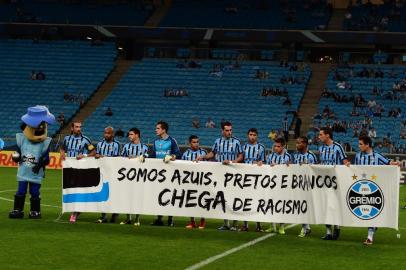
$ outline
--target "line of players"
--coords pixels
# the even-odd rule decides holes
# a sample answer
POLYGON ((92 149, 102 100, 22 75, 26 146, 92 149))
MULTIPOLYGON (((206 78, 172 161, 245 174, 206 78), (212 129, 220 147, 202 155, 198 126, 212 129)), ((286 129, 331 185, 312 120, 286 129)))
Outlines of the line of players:
MULTIPOLYGON (((266 157, 264 145, 258 142, 258 131, 254 128, 249 129, 247 133, 247 143, 242 145, 240 140, 233 136, 232 124, 228 122, 222 123, 221 130, 222 136, 215 140, 214 144, 209 152, 199 147, 199 138, 194 135, 190 136, 189 141, 190 147, 182 155, 175 139, 168 134, 169 126, 165 121, 159 121, 156 125, 156 132, 157 138, 153 143, 150 150, 147 145, 141 143, 141 132, 136 128, 131 128, 128 132, 129 142, 120 150, 120 143, 114 139, 114 128, 106 127, 104 131, 104 139, 97 143, 96 149, 91 143, 90 139, 81 133, 81 122, 72 123, 71 134, 65 137, 61 148, 61 157, 75 157, 79 159, 91 156, 96 158, 121 156, 131 158, 138 158, 142 163, 146 157, 163 159, 165 163, 178 159, 196 161, 212 160, 227 165, 234 163, 245 163, 260 166, 267 164, 272 166, 282 164, 300 164, 351 165, 342 146, 333 140, 333 134, 330 128, 321 128, 319 138, 322 143, 319 149, 319 163, 315 154, 308 150, 308 137, 302 136, 296 140, 296 152, 292 155, 286 150, 284 138, 278 138, 274 140, 272 152, 266 157)), ((373 151, 371 138, 362 135, 359 139, 360 152, 355 155, 354 165, 395 165, 400 166, 398 162, 391 161, 377 152, 373 151)), ((248 222, 244 221, 242 227, 238 228, 236 219, 230 224, 230 220, 225 220, 219 230, 242 231, 248 231, 248 222)), ((338 225, 326 225, 326 233, 321 239, 326 240, 337 240, 340 235, 340 229, 338 225)), ((206 225, 205 219, 201 218, 198 226, 193 216, 186 228, 191 229, 195 228, 204 229, 206 225)), ((272 224, 265 232, 276 232, 280 234, 285 234, 284 224, 272 224)), ((299 237, 306 237, 311 233, 310 224, 303 224, 300 232, 299 237)), ((376 228, 368 228, 368 236, 364 243, 371 246, 376 228)), ((159 216, 151 225, 164 226, 163 216, 159 216)), ((102 223, 108 222, 107 215, 103 213, 97 222, 102 223)), ((127 219, 119 224, 133 224, 131 215, 127 214, 127 219)), ((75 223, 79 213, 71 213, 70 223, 75 223)), ((135 215, 134 226, 140 226, 139 215, 135 215)), ((168 226, 174 227, 173 217, 168 216, 168 226)), ((257 221, 255 231, 263 232, 261 224, 257 221)), ((114 223, 119 215, 113 213, 110 222, 114 223)))

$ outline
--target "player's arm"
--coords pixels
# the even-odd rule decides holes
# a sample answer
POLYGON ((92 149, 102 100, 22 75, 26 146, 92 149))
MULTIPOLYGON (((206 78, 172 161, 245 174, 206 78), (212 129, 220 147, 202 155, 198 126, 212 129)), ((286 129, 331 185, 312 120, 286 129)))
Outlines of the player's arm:
POLYGON ((400 166, 400 162, 398 161, 389 160, 389 159, 384 156, 380 154, 379 153, 378 160, 378 164, 381 165, 387 165, 400 166))
POLYGON ((400 166, 401 165, 399 161, 395 161, 391 160, 389 163, 389 165, 400 166))
POLYGON ((152 144, 152 147, 149 155, 147 155, 151 158, 156 158, 156 153, 155 140, 152 144))
POLYGON ((126 157, 130 158, 127 153, 127 144, 125 145, 124 146, 121 152, 121 157, 126 157))
POLYGON ((64 138, 64 140, 60 148, 60 156, 62 160, 65 160, 66 158, 66 138, 64 138))
POLYGON ((97 158, 95 159, 100 158, 101 158, 104 156, 100 154, 100 141, 97 145, 96 150, 96 155, 95 153, 94 158, 97 158))
POLYGON ((171 161, 173 161, 177 159, 180 159, 181 157, 181 152, 177 143, 173 138, 170 139, 172 140, 171 147, 171 161))
POLYGON ((78 156, 77 155, 77 159, 81 159, 85 157, 95 156, 95 148, 93 144, 91 143, 90 139, 87 139, 86 137, 86 139, 82 141, 82 144, 81 149, 78 156), (86 155, 85 151, 86 149, 87 153, 86 155))
POLYGON ((292 163, 292 158, 290 154, 288 153, 286 153, 286 154, 288 158, 287 157, 287 162, 285 163, 287 167, 288 166, 292 163))
POLYGON ((241 163, 243 160, 243 153, 239 153, 236 159, 231 162, 235 163, 241 163))
POLYGON ((256 164, 259 166, 261 166, 266 162, 265 159, 265 153, 264 148, 261 148, 259 156, 259 160, 253 163, 256 164))
POLYGON ((350 162, 348 159, 348 157, 345 152, 342 146, 340 144, 339 150, 338 148, 337 154, 338 154, 340 159, 341 159, 343 164, 346 166, 350 166, 351 163, 350 162))
POLYGON ((231 160, 225 160, 224 159, 223 164, 227 165, 233 163, 241 163, 244 159, 243 155, 243 151, 242 147, 240 143, 238 143, 237 146, 237 154, 238 152, 236 159, 229 161, 231 160))
POLYGON ((120 144, 117 142, 115 145, 115 147, 113 155, 115 157, 119 157, 120 155, 120 144))

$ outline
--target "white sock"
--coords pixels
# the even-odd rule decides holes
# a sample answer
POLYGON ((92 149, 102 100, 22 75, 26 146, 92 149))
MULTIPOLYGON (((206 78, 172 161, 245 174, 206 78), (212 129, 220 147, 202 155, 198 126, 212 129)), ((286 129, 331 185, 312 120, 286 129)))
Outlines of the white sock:
POLYGON ((373 241, 374 231, 375 233, 375 228, 369 228, 368 231, 368 239, 371 241, 373 241))
POLYGON ((331 228, 330 227, 326 227, 326 233, 327 235, 331 235, 331 228))

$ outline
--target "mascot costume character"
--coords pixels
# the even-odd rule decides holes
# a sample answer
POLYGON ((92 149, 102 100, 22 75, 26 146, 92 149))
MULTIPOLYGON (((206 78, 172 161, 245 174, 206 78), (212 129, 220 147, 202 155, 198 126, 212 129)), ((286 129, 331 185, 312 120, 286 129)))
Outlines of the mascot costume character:
POLYGON ((40 203, 40 189, 42 180, 44 177, 45 166, 49 164, 49 149, 51 138, 47 137, 47 125, 55 123, 55 118, 46 107, 37 105, 33 107, 29 107, 26 114, 21 119, 23 122, 21 126, 22 133, 16 133, 16 140, 18 149, 12 156, 13 160, 18 164, 17 178, 18 184, 18 189, 14 198, 14 208, 9 214, 9 218, 24 218, 24 213, 23 211, 28 188, 31 196, 30 201, 31 206, 28 218, 37 219, 41 218, 40 203))

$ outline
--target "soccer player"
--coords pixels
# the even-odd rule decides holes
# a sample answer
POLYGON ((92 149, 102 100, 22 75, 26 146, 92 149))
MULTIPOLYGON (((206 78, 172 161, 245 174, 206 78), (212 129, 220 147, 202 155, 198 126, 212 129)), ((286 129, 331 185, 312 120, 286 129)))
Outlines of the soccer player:
MULTIPOLYGON (((398 162, 389 160, 378 152, 373 151, 372 144, 372 140, 369 136, 363 135, 359 137, 359 151, 356 155, 354 159, 354 164, 357 165, 394 165, 398 166, 401 164, 398 162)), ((373 245, 373 240, 374 234, 378 228, 375 227, 368 227, 368 234, 367 239, 363 242, 365 246, 366 245, 373 245)))
MULTIPOLYGON (((226 121, 221 123, 222 137, 218 138, 213 145, 211 150, 208 154, 204 156, 200 156, 196 159, 197 161, 204 160, 209 160, 214 158, 216 162, 220 162, 225 165, 229 165, 233 163, 239 163, 243 161, 243 156, 241 143, 239 139, 232 136, 232 122, 226 121)), ((237 222, 235 219, 231 227, 230 226, 229 221, 225 219, 223 225, 217 229, 220 230, 224 230, 237 231, 237 222)))
MULTIPOLYGON (((296 148, 297 152, 294 153, 293 158, 293 163, 302 165, 303 164, 317 164, 317 159, 316 155, 312 152, 308 150, 308 138, 305 136, 299 136, 296 141, 296 148)), ((303 224, 302 227, 300 234, 298 236, 302 238, 307 236, 311 233, 311 229, 309 224, 303 224)))
MULTIPOLYGON (((243 144, 243 160, 245 164, 256 164, 260 167, 264 162, 265 164, 265 147, 262 143, 258 143, 258 130, 255 128, 250 128, 247 133, 248 141, 244 146, 243 144)), ((243 225, 240 229, 240 231, 248 231, 248 221, 243 221, 243 225)), ((260 222, 256 222, 256 232, 263 232, 260 222)))
MULTIPOLYGON (((292 162, 292 158, 285 148, 286 142, 284 138, 276 138, 274 141, 272 154, 271 152, 267 158, 266 163, 272 166, 277 165, 284 164, 288 165, 292 162)), ((265 231, 270 233, 272 232, 276 232, 276 231, 280 234, 284 235, 285 233, 284 223, 279 223, 279 227, 277 231, 276 224, 274 223, 265 231)))
MULTIPOLYGON (((190 148, 185 151, 182 156, 182 160, 195 161, 196 161, 197 157, 207 155, 207 151, 199 147, 199 137, 195 135, 190 135, 189 140, 190 148)), ((186 228, 189 229, 197 228, 197 226, 200 230, 205 228, 205 218, 201 218, 200 221, 199 226, 196 225, 195 218, 191 216, 189 224, 187 224, 186 228)))
MULTIPOLYGON (((162 159, 166 163, 181 158, 181 153, 179 149, 178 145, 175 139, 168 135, 169 127, 168 123, 163 121, 159 121, 156 125, 156 129, 155 130, 158 137, 153 143, 152 148, 152 152, 150 156, 151 158, 155 158, 162 159)), ((163 226, 162 216, 159 215, 156 220, 151 225, 159 226, 163 226)), ((168 216, 168 226, 173 227, 174 225, 173 218, 172 216, 168 216)))
MULTIPOLYGON (((104 129, 104 139, 97 144, 96 149, 96 153, 95 157, 96 159, 106 157, 115 157, 119 156, 120 152, 120 146, 119 142, 114 139, 114 131, 113 127, 109 126, 104 129)), ((106 213, 102 213, 100 218, 95 222, 97 223, 107 223, 107 215, 106 213)), ((115 223, 116 217, 117 219, 118 214, 112 214, 112 216, 110 220, 110 223, 115 223)))
MULTIPOLYGON (((333 140, 333 133, 331 128, 327 127, 321 127, 319 134, 319 139, 324 144, 319 147, 320 164, 325 165, 345 165, 349 166, 350 163, 346 154, 342 146, 338 143, 333 140)), ((340 235, 340 228, 338 225, 334 225, 333 233, 332 230, 332 225, 326 225, 326 234, 321 238, 324 240, 337 240, 340 235)))
MULTIPOLYGON (((81 131, 82 123, 79 121, 74 121, 71 125, 71 134, 66 136, 63 141, 60 151, 61 158, 63 161, 67 157, 74 157, 80 159, 84 157, 91 156, 95 154, 95 149, 91 142, 89 138, 83 135, 81 131)), ((80 213, 78 212, 73 212, 70 217, 70 222, 75 223, 77 218, 80 213)))
MULTIPOLYGON (((141 162, 145 162, 145 157, 148 157, 148 146, 144 144, 141 143, 140 138, 141 137, 140 130, 134 127, 128 131, 128 135, 127 135, 130 141, 129 143, 125 144, 122 150, 121 155, 123 157, 127 157, 131 159, 134 158, 138 158, 141 162)), ((132 223, 132 219, 131 214, 127 214, 127 218, 126 220, 121 222, 120 224, 122 225, 127 224, 131 224, 132 223)), ((140 226, 140 218, 139 220, 140 215, 136 213, 135 219, 134 226, 140 226)))

